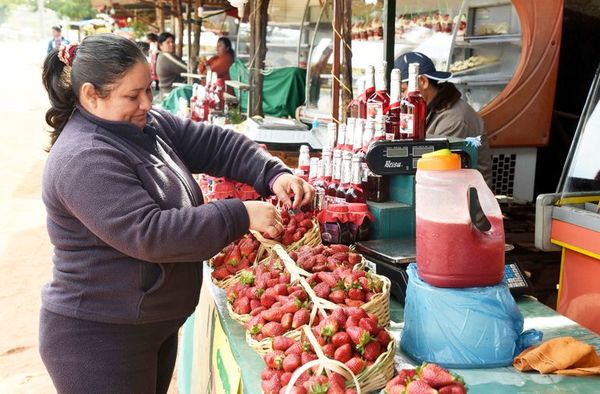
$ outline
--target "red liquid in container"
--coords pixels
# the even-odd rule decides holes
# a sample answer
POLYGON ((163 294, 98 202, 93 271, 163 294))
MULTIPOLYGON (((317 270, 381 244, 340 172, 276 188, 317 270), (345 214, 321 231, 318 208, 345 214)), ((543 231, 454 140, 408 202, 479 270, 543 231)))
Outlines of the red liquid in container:
POLYGON ((451 223, 435 222, 416 217, 416 249, 417 269, 420 278, 432 286, 458 288, 496 285, 502 280, 504 272, 504 240, 502 219, 497 217, 487 217, 493 227, 484 234, 471 223, 451 223))

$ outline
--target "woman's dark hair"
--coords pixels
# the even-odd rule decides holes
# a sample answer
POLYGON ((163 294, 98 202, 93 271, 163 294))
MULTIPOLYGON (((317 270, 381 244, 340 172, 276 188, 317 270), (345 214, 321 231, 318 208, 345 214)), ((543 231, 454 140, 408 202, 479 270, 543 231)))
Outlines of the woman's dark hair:
POLYGON ((58 32, 61 32, 62 30, 62 25, 54 25, 53 27, 52 25, 52 30, 54 30, 58 32))
POLYGON ((146 38, 151 42, 157 42, 158 38, 157 34, 153 33, 154 32, 150 32, 146 34, 146 38))
POLYGON ((150 44, 144 41, 136 41, 136 45, 141 49, 145 56, 148 56, 149 54, 150 44))
POLYGON ((232 47, 232 44, 229 38, 225 37, 220 37, 217 42, 218 43, 223 43, 225 47, 227 52, 235 59, 235 52, 232 47))
POLYGON ((171 33, 167 32, 163 32, 159 34, 157 38, 157 41, 159 45, 166 41, 166 40, 170 38, 174 40, 175 40, 175 36, 171 33))
POLYGON ((135 42, 121 36, 109 33, 89 36, 85 38, 76 50, 71 67, 66 66, 59 58, 59 51, 53 51, 47 55, 43 66, 42 81, 48 93, 51 106, 45 117, 47 124, 53 128, 51 132, 51 147, 56 141, 70 117, 78 101, 81 88, 85 83, 91 83, 100 97, 108 96, 113 84, 138 63, 147 63, 146 58, 135 42))

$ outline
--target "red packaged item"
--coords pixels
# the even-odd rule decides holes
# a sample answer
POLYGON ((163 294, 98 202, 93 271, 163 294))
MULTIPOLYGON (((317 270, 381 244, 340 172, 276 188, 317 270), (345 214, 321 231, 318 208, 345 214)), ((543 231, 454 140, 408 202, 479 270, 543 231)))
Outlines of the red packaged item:
POLYGON ((352 241, 350 232, 347 224, 350 220, 348 206, 347 204, 329 204, 326 210, 321 211, 318 215, 318 219, 320 227, 322 241, 326 244, 350 244, 352 241))
POLYGON ((370 226, 374 221, 374 215, 369 211, 366 203, 348 203, 348 216, 349 220, 347 224, 349 229, 352 241, 363 241, 368 239, 370 226))
POLYGON ((246 184, 237 182, 235 185, 235 189, 234 191, 235 197, 243 201, 252 200, 259 200, 261 197, 251 185, 246 184))

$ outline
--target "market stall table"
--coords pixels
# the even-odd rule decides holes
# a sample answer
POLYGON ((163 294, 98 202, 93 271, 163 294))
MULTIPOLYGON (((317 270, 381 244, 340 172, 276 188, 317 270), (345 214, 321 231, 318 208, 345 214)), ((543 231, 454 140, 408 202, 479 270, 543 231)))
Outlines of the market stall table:
MULTIPOLYGON (((182 394, 211 392, 220 393, 246 393, 253 394, 261 392, 260 376, 264 363, 257 353, 246 344, 244 327, 229 316, 226 306, 226 292, 210 283, 210 269, 205 266, 203 294, 197 312, 186 322, 182 336, 178 380, 179 390, 182 394)), ((542 375, 538 373, 522 373, 511 367, 484 369, 454 369, 450 370, 463 377, 468 386, 470 394, 483 393, 547 393, 551 392, 572 393, 600 393, 600 378, 595 376, 587 377, 575 377, 556 375, 542 375)), ((544 332, 544 340, 562 336, 570 336, 594 346, 600 352, 600 337, 544 305, 531 297, 519 297, 517 304, 525 319, 525 329, 534 328, 544 332)), ((393 297, 391 303, 392 332, 398 341, 402 331, 403 307, 393 297)), ((399 349, 396 358, 396 364, 402 367, 409 367, 415 363, 399 349)))

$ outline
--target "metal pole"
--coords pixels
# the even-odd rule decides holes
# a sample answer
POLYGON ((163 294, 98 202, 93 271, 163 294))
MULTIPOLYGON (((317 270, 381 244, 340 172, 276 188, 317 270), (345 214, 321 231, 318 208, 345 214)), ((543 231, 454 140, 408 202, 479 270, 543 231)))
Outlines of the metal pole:
MULTIPOLYGON (((384 0, 384 40, 384 58, 387 63, 386 75, 390 75, 394 65, 395 34, 395 24, 396 4, 396 0, 384 0)), ((390 78, 386 78, 389 92, 389 88, 390 78)))
POLYGON ((340 66, 340 56, 341 52, 340 39, 339 35, 341 31, 341 25, 343 17, 343 7, 342 0, 334 0, 333 3, 333 47, 332 83, 332 107, 331 112, 333 121, 339 124, 340 120, 339 114, 340 98, 339 86, 340 66))
MULTIPOLYGON (((192 52, 191 31, 192 27, 191 18, 192 0, 187 0, 187 20, 185 25, 187 25, 187 49, 188 55, 187 70, 190 74, 193 72, 192 67, 192 52)), ((193 80, 190 76, 187 79, 188 84, 192 84, 193 80)))

